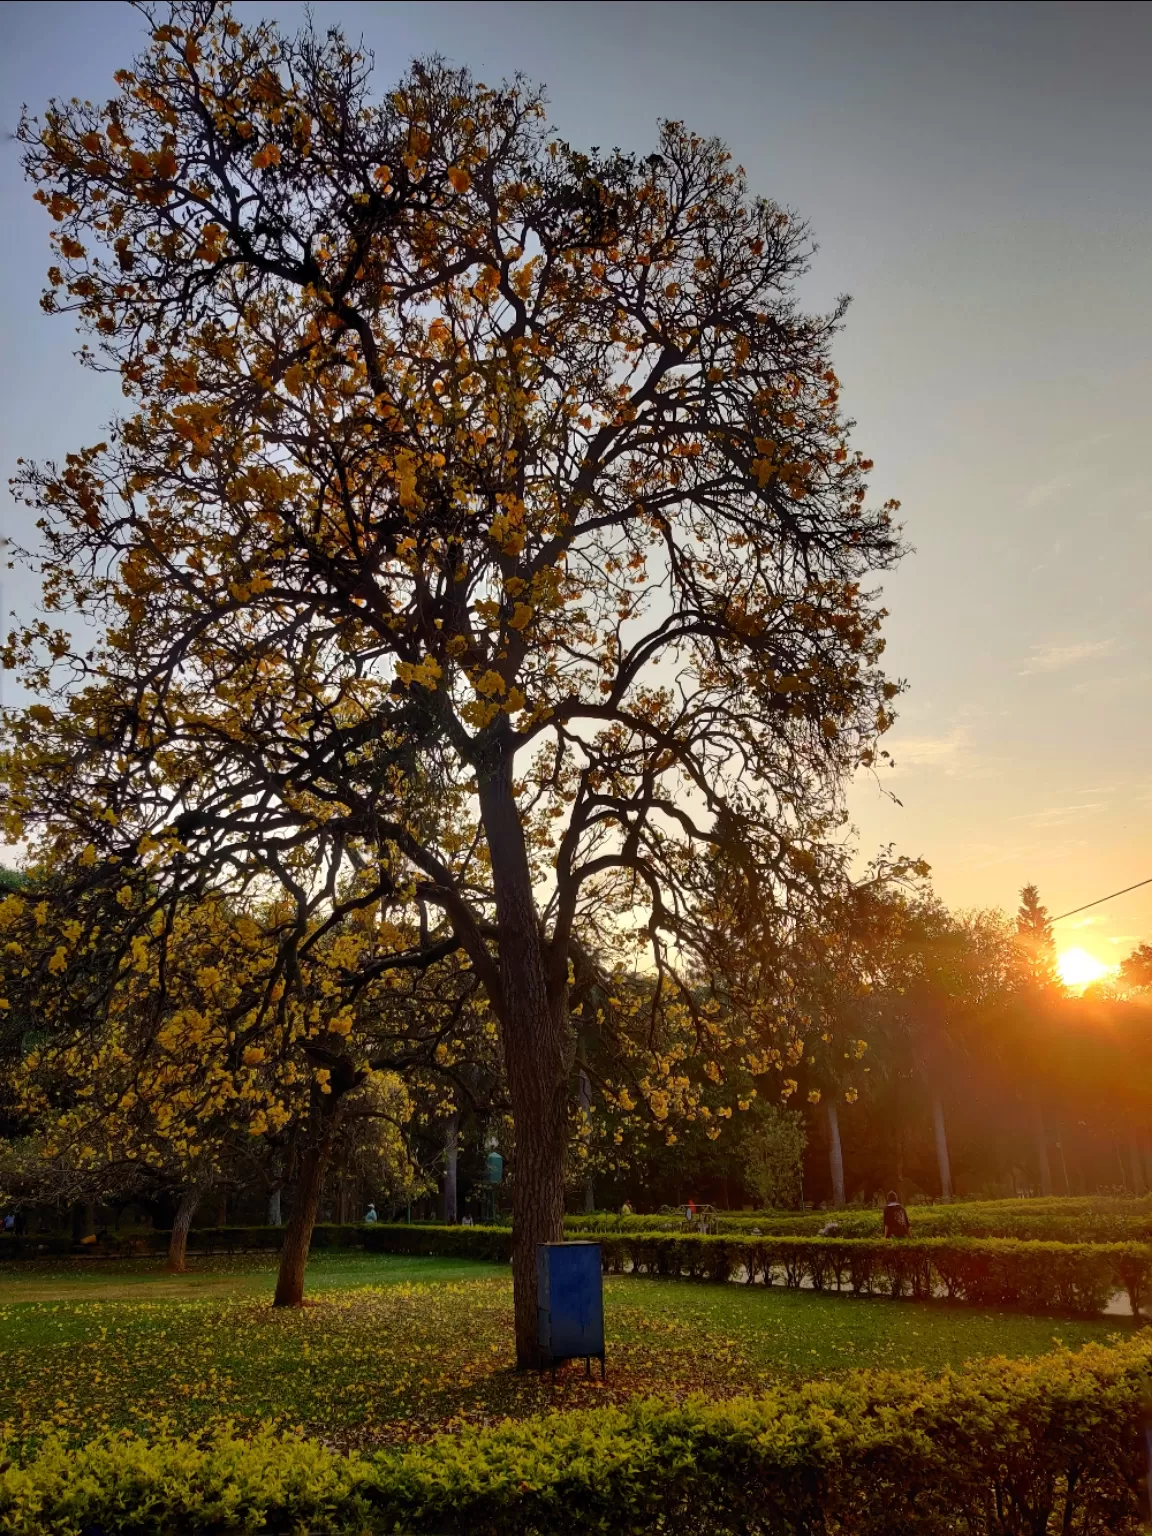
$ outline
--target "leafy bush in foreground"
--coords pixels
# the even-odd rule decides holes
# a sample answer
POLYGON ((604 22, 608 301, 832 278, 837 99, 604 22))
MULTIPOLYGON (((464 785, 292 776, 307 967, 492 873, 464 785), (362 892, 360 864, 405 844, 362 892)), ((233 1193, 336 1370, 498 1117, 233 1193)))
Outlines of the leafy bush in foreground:
POLYGON ((555 1415, 435 1439, 419 1447, 343 1457, 313 1442, 265 1434, 245 1443, 221 1433, 201 1442, 105 1437, 77 1451, 49 1441, 31 1461, 0 1470, 0 1527, 12 1536, 76 1536, 86 1528, 110 1533, 343 1533, 473 1533, 477 1536, 541 1536, 551 1532, 612 1533, 668 1531, 695 1536, 887 1536, 896 1530, 926 1536, 1040 1536, 1058 1531, 1086 1536, 1134 1536, 1140 1528, 1141 1432, 1152 1379, 1152 1341, 1143 1337, 1117 1347, 1090 1346, 1021 1362, 999 1360, 930 1380, 915 1372, 865 1372, 727 1402, 652 1403, 555 1415))

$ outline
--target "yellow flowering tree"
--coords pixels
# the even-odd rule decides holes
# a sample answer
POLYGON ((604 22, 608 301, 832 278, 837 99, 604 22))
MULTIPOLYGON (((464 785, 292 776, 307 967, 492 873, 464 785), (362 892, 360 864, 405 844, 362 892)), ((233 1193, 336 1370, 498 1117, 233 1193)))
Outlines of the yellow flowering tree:
MULTIPOLYGON (((292 1156, 299 1175, 276 1289, 279 1304, 294 1304, 302 1298, 304 1265, 325 1176, 334 1158, 348 1157, 371 1169, 379 1187, 409 1193, 417 1187, 403 1132, 413 1107, 395 1067, 422 1064, 432 1073, 454 1010, 441 1017, 433 998, 414 1005, 393 986, 382 998, 367 984, 351 996, 343 975, 349 961, 361 972, 375 935, 365 926, 341 943, 322 941, 298 962, 294 985, 283 981, 278 926, 284 910, 273 905, 240 910, 218 892, 164 907, 155 888, 138 890, 143 918, 127 946, 118 927, 106 939, 108 892, 95 888, 78 904, 64 905, 60 881, 45 881, 28 894, 13 893, 0 903, 1 969, 8 1007, 24 1020, 26 1046, 11 1066, 10 1089, 32 1135, 42 1178, 54 1186, 65 1177, 83 1191, 132 1190, 161 1183, 179 1192, 169 1256, 170 1268, 184 1269, 188 1227, 201 1200, 211 1186, 245 1179, 274 1146, 292 1156)), ((19 1164, 31 1176, 27 1154, 19 1164)))
POLYGON ((534 1248, 560 1235, 575 1042, 569 990, 585 950, 643 945, 660 1000, 677 995, 694 936, 700 855, 722 846, 749 902, 770 906, 808 878, 808 840, 836 821, 841 778, 873 754, 896 690, 878 671, 880 612, 866 583, 900 553, 891 511, 867 505, 867 461, 850 448, 829 351, 841 314, 804 315, 792 294, 813 247, 801 220, 753 194, 723 145, 666 122, 652 155, 580 153, 546 130, 541 95, 519 80, 491 89, 433 60, 373 98, 369 62, 339 37, 242 26, 223 5, 176 3, 108 105, 60 104, 20 127, 28 171, 58 231, 46 308, 72 312, 92 336, 91 364, 117 372, 130 404, 105 441, 21 476, 23 495, 41 512, 47 605, 86 613, 104 637, 52 702, 53 673, 75 650, 49 619, 14 637, 8 653, 43 697, 17 726, 9 798, 10 827, 139 867, 167 889, 275 884, 295 909, 281 936, 287 986, 306 934, 377 906, 396 935, 364 963, 375 977, 465 957, 498 1026, 514 1119, 516 1356, 535 1360, 534 1248))

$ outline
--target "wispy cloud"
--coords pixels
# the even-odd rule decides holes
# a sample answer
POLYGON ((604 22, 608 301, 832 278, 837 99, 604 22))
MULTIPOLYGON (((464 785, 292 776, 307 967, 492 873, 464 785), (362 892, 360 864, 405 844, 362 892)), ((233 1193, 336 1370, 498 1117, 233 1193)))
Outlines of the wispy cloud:
POLYGON ((1090 694, 1096 698, 1115 698, 1136 692, 1145 694, 1148 688, 1149 675, 1146 671, 1139 673, 1117 673, 1102 675, 1096 674, 1072 686, 1071 692, 1078 694, 1090 694))
POLYGON ((1062 474, 1035 485, 1026 493, 1023 499, 1023 508, 1030 510, 1040 506, 1051 500, 1072 483, 1068 475, 1062 474))
POLYGON ((1058 671, 1086 660, 1098 659, 1112 655, 1115 650, 1115 640, 1108 639, 1094 642, 1082 642, 1065 645, 1053 645, 1032 648, 1033 652, 1018 675, 1027 676, 1058 671))
POLYGON ((974 747, 966 729, 958 726, 946 734, 909 736, 898 735, 884 743, 892 758, 892 769, 898 774, 911 771, 934 772, 951 777, 979 777, 988 771, 993 761, 974 747))
POLYGON ((964 746, 964 736, 957 731, 947 736, 935 737, 928 736, 907 738, 891 743, 889 749, 898 767, 939 767, 954 764, 964 746))
POLYGON ((1064 806, 1051 807, 1012 817, 1012 820, 1021 821, 1037 827, 1052 827, 1066 825, 1087 815, 1093 814, 1105 808, 1105 802, 1098 801, 1064 806))

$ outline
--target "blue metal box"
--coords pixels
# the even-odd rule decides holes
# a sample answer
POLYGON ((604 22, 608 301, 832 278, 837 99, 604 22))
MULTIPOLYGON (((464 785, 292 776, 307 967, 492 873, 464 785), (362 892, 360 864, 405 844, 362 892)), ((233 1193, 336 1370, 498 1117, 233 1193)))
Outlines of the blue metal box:
POLYGON ((537 1281, 538 1341, 542 1366, 573 1358, 584 1358, 589 1375, 591 1358, 599 1358, 603 1376, 605 1361, 601 1251, 599 1242, 540 1244, 537 1249, 537 1281))

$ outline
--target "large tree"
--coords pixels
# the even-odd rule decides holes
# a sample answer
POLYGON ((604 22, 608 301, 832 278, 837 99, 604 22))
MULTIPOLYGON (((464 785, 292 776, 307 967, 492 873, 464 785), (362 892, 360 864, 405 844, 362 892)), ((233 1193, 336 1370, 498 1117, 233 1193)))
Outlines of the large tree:
POLYGON ((872 758, 896 689, 879 672, 881 614, 867 581, 900 553, 890 505, 868 507, 865 459, 850 448, 829 350, 843 311, 806 316, 792 292, 814 248, 801 220, 750 192, 724 147, 667 122, 650 156, 578 151, 546 131, 541 96, 519 80, 491 90, 432 60, 374 99, 370 63, 335 32, 289 38, 200 0, 174 6, 108 105, 60 104, 20 128, 37 194, 59 226, 47 308, 72 311, 93 336, 92 366, 114 369, 131 404, 104 443, 24 475, 25 496, 41 511, 47 600, 103 626, 103 642, 83 655, 45 623, 11 645, 47 701, 52 663, 67 662, 59 706, 41 702, 19 726, 8 821, 61 853, 87 840, 130 876, 145 837, 154 879, 169 889, 274 881, 296 902, 301 935, 376 904, 396 941, 369 961, 376 975, 465 955, 498 1022, 515 1125, 514 1202, 517 1360, 535 1359, 535 1246, 561 1236, 564 1158, 578 1037, 569 994, 590 949, 647 947, 656 1004, 689 990, 703 854, 724 851, 733 897, 777 908, 807 889, 846 774, 872 758))

